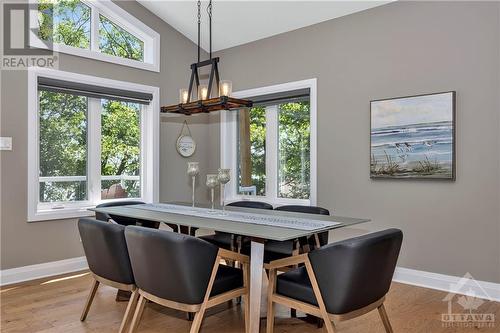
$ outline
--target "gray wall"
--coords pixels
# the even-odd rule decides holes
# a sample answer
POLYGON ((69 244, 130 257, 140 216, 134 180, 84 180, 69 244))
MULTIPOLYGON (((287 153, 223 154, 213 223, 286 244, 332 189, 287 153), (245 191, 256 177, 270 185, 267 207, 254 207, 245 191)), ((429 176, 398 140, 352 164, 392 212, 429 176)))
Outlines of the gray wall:
MULTIPOLYGON (((1 136, 13 136, 14 151, 1 151, 1 197, 0 202, 1 230, 1 251, 0 269, 4 269, 64 259, 76 257, 83 255, 76 226, 76 219, 48 221, 33 223, 26 223, 27 209, 27 115, 27 75, 25 71, 1 71, 1 136)), ((196 48, 193 43, 143 7, 134 1, 119 1, 119 5, 158 32, 161 36, 161 74, 68 55, 60 54, 60 69, 73 72, 151 85, 160 87, 161 104, 177 102, 179 83, 188 84, 188 65, 196 60, 196 48)), ((160 141, 160 161, 161 165, 160 180, 160 200, 171 200, 175 198, 186 199, 190 198, 187 175, 184 179, 186 160, 179 156, 175 150, 175 140, 180 130, 182 121, 177 118, 162 118, 160 141)), ((200 158, 204 164, 208 150, 208 132, 202 118, 197 118, 196 123, 190 126, 194 136, 198 143, 198 151, 193 158, 200 158)), ((199 197, 205 196, 207 191, 199 187, 199 197)))
MULTIPOLYGON (((500 183, 499 90, 500 4, 496 2, 483 3, 445 2, 397 2, 220 52, 222 76, 233 80, 234 91, 310 78, 318 78, 318 205, 330 208, 338 215, 370 217, 374 222, 358 227, 366 231, 390 227, 400 227, 406 236, 399 266, 460 276, 468 272, 479 279, 500 283, 500 183), (457 182, 369 180, 369 134, 370 128, 369 101, 373 99, 443 91, 457 90, 457 182)), ((211 148, 218 154, 219 128, 217 119, 212 119, 210 129, 211 148)), ((339 234, 362 232, 355 230, 339 234)), ((216 166, 219 160, 211 160, 216 166)))

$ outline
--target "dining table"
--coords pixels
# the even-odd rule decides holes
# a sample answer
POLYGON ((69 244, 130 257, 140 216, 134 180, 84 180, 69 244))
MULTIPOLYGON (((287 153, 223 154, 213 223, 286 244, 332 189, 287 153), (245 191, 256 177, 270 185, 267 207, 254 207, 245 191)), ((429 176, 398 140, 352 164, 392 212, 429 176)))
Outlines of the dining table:
POLYGON ((124 216, 141 220, 147 220, 177 225, 183 227, 211 230, 247 237, 250 241, 250 264, 249 303, 250 313, 249 318, 248 333, 258 333, 260 329, 260 315, 262 291, 262 278, 264 263, 264 246, 267 241, 295 241, 304 237, 309 237, 318 233, 346 227, 371 221, 369 219, 337 216, 333 215, 321 215, 272 210, 226 206, 224 210, 219 208, 213 209, 202 207, 193 207, 184 203, 174 202, 176 203, 149 203, 145 204, 92 208, 88 210, 119 216, 124 216))

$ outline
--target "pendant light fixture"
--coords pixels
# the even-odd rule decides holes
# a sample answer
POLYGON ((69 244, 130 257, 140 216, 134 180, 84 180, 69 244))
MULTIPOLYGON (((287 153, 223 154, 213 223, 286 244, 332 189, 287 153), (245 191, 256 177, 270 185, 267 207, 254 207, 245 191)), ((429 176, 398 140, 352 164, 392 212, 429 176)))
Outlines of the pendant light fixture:
POLYGON ((198 58, 196 63, 190 64, 191 74, 188 89, 180 89, 179 96, 179 104, 161 107, 161 112, 166 113, 177 113, 187 115, 199 113, 207 113, 212 111, 225 110, 234 110, 246 107, 250 107, 254 104, 251 100, 237 99, 230 96, 232 92, 232 85, 231 81, 220 79, 218 68, 219 57, 212 58, 212 0, 210 0, 208 5, 209 27, 209 59, 201 62, 200 55, 201 1, 198 0, 197 4, 198 10, 198 58), (208 84, 200 84, 199 69, 210 65, 210 71, 208 84), (215 81, 216 89, 215 95, 213 92, 215 81), (192 100, 193 94, 195 95, 195 101, 192 100))

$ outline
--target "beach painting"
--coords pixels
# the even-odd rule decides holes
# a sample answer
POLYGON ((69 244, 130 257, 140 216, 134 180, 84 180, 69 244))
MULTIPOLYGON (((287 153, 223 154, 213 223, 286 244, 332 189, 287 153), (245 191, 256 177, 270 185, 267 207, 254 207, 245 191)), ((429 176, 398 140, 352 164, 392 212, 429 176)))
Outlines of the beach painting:
POLYGON ((455 92, 445 92, 432 94, 371 101, 371 155, 370 172, 371 178, 418 179, 444 179, 455 180, 455 92))

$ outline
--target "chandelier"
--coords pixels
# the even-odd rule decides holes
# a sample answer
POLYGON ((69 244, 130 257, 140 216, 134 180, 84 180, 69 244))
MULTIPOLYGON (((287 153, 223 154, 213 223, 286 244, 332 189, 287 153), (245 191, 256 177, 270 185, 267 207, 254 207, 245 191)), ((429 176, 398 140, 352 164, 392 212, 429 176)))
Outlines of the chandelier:
POLYGON ((210 0, 208 5, 209 27, 209 60, 200 61, 200 48, 201 6, 201 1, 198 0, 197 4, 198 10, 198 27, 197 62, 190 65, 191 73, 188 89, 180 89, 179 96, 180 103, 173 105, 161 107, 161 113, 177 113, 186 115, 190 115, 198 113, 207 113, 212 111, 225 110, 233 110, 252 106, 253 102, 249 100, 239 99, 231 97, 232 89, 232 82, 227 80, 221 80, 218 69, 219 57, 212 58, 212 0, 210 0), (208 84, 200 84, 199 68, 210 66, 210 72, 208 80, 208 84), (194 101, 192 99, 194 92, 196 97, 194 101), (215 82, 216 94, 213 93, 215 82))

